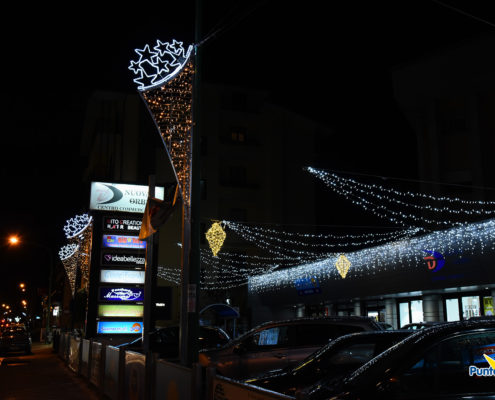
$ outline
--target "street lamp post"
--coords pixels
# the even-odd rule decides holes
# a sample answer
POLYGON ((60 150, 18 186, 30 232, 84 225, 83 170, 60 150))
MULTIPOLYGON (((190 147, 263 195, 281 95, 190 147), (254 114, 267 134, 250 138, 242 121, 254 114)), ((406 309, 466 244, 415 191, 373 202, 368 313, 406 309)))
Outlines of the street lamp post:
MULTIPOLYGON (((50 336, 51 330, 50 326, 51 300, 52 285, 53 273, 54 266, 53 265, 53 255, 51 249, 48 247, 39 243, 31 241, 23 241, 22 243, 25 243, 37 247, 41 248, 46 251, 49 257, 49 275, 48 288, 47 303, 46 324, 45 343, 50 343, 50 336)), ((16 246, 21 243, 20 238, 14 235, 10 236, 8 240, 11 245, 16 246)))

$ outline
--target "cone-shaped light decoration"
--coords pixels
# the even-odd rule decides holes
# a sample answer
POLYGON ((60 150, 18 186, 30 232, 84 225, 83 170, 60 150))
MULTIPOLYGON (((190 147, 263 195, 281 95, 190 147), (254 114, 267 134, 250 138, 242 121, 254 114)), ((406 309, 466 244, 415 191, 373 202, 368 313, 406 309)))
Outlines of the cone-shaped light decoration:
POLYGON ((214 222, 210 228, 206 233, 206 237, 207 239, 213 254, 216 257, 222 246, 226 238, 226 234, 219 222, 214 222))
POLYGON ((164 43, 157 39, 157 44, 151 48, 148 44, 142 49, 134 50, 140 57, 135 61, 131 61, 129 68, 138 77, 133 81, 138 84, 138 90, 153 118, 164 144, 175 174, 178 183, 184 206, 186 218, 190 218, 190 200, 192 145, 191 135, 192 121, 192 86, 194 69, 191 55, 193 46, 189 46, 186 52, 181 43, 175 40, 171 43, 164 43))
POLYGON ((335 264, 335 266, 337 270, 343 279, 345 278, 349 269, 351 265, 351 264, 347 257, 343 254, 341 254, 335 264))
POLYGON ((75 285, 78 266, 78 260, 77 253, 79 246, 74 243, 63 246, 58 253, 63 264, 70 284, 72 297, 74 296, 75 290, 75 285))

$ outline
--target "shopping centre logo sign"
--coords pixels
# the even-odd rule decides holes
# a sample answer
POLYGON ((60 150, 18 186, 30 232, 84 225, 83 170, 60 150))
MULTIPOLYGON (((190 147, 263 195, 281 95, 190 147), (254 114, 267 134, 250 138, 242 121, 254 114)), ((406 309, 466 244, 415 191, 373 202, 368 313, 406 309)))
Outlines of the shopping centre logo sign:
POLYGON ((495 359, 491 356, 489 356, 485 354, 483 354, 483 356, 490 366, 486 368, 479 368, 473 365, 469 365, 469 376, 487 377, 491 377, 495 376, 495 359))
POLYGON ((429 270, 433 272, 437 272, 441 269, 442 269, 445 264, 445 259, 443 255, 444 254, 439 253, 439 252, 427 250, 422 250, 425 252, 431 255, 424 257, 424 260, 427 261, 427 266, 429 270))

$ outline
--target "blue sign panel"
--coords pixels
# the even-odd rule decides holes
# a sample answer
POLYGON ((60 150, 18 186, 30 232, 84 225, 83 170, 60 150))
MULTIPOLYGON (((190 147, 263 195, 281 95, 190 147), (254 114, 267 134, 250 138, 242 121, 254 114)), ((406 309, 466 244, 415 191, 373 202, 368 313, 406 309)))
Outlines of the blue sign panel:
POLYGON ((99 334, 138 334, 142 333, 143 323, 139 321, 98 321, 97 332, 99 334))
POLYGON ((294 281, 294 283, 299 295, 308 295, 312 294, 321 293, 321 291, 318 280, 314 275, 313 277, 307 278, 301 278, 294 281))
POLYGON ((138 302, 140 301, 144 301, 144 290, 141 288, 133 288, 105 287, 101 287, 99 291, 99 296, 100 300, 105 301, 112 301, 121 302, 134 301, 138 302))
POLYGON ((103 248, 113 248, 136 249, 146 249, 146 241, 139 240, 138 236, 135 236, 111 235, 104 235, 103 236, 103 248))

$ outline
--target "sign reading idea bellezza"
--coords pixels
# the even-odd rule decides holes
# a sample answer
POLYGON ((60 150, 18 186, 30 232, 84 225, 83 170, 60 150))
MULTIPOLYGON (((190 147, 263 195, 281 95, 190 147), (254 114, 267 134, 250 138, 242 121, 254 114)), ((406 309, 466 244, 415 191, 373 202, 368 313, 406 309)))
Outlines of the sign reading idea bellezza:
MULTIPOLYGON (((144 213, 145 208, 148 196, 149 186, 96 182, 92 182, 90 196, 90 210, 115 211, 137 213, 144 213)), ((164 199, 164 187, 155 187, 155 198, 162 200, 164 199)))

